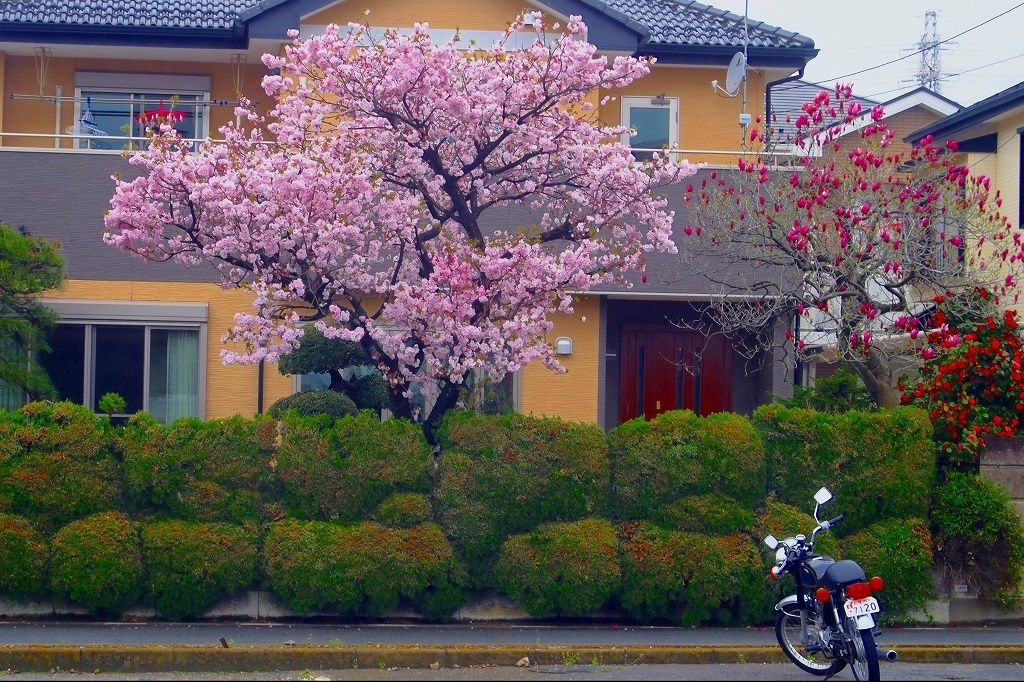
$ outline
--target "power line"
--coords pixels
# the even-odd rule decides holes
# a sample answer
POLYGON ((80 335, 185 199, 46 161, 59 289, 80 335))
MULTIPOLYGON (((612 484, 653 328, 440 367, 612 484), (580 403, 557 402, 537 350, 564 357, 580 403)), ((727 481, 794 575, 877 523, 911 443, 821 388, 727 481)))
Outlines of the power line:
MULTIPOLYGON (((1024 57, 1024 52, 1013 56, 983 65, 964 70, 956 73, 943 74, 939 80, 946 81, 959 76, 1001 64, 1006 62, 1024 57)), ((878 96, 909 89, 908 88, 912 86, 905 86, 865 95, 858 95, 867 99, 874 99, 878 96)))
MULTIPOLYGON (((825 79, 812 83, 812 85, 821 85, 853 76, 869 72, 904 60, 922 53, 923 49, 919 49, 898 58, 864 69, 839 76, 825 79)), ((930 49, 951 41, 998 19, 1013 11, 1018 9, 1024 6, 1023 2, 949 38, 944 39, 924 49, 930 49)))

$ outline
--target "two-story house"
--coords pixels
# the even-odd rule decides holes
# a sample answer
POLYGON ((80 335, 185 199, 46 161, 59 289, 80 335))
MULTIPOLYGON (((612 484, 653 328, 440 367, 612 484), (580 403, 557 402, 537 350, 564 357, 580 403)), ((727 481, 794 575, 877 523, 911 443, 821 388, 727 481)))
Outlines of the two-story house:
MULTIPOLYGON (((653 72, 598 108, 605 123, 631 125, 636 155, 663 148, 712 169, 730 167, 743 151, 744 121, 762 115, 773 87, 797 77, 817 51, 809 38, 689 0, 451 0, 441 3, 400 0, 188 0, 182 4, 131 0, 9 0, 0 7, 0 221, 61 242, 68 265, 68 285, 45 298, 62 319, 51 338, 52 352, 42 359, 63 397, 95 408, 101 395, 115 390, 128 400, 128 412, 147 410, 166 422, 184 414, 208 418, 255 413, 296 389, 297 381, 268 366, 226 366, 220 361, 221 336, 250 302, 239 292, 221 290, 214 269, 146 263, 102 243, 102 215, 113 191, 112 175, 138 172, 122 157, 126 144, 144 144, 144 127, 161 109, 188 138, 218 137, 218 128, 234 118, 234 104, 242 92, 264 111, 272 104, 259 86, 266 71, 260 55, 281 52, 291 28, 308 37, 329 23, 357 22, 402 29, 426 21, 441 40, 457 29, 467 41, 490 44, 520 12, 538 10, 555 22, 580 14, 589 28, 587 37, 604 55, 656 56, 653 72), (728 66, 738 52, 746 53, 745 79, 731 93, 723 92, 728 66)), ((528 366, 510 382, 518 411, 592 422, 608 428, 633 417, 677 409, 747 411, 788 388, 789 374, 769 357, 750 363, 737 355, 726 340, 675 327, 671 322, 693 315, 707 299, 706 283, 691 275, 677 257, 658 253, 651 260, 646 284, 637 277, 633 289, 608 289, 581 294, 574 314, 558 317, 550 342, 557 345, 567 372, 558 376, 539 366, 528 366)), ((684 214, 683 187, 669 191, 670 208, 684 214)))

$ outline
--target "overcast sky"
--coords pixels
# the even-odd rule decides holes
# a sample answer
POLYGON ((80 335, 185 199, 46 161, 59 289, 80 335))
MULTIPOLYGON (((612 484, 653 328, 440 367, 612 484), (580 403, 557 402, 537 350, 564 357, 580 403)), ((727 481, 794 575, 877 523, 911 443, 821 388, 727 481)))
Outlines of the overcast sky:
MULTIPOLYGON (((941 46, 940 57, 942 80, 940 94, 963 105, 972 104, 1024 80, 1024 3, 1019 0, 861 0, 842 2, 831 0, 749 0, 749 17, 811 37, 820 52, 805 70, 805 80, 835 82, 836 78, 853 83, 856 94, 884 102, 918 86, 915 76, 921 66, 921 56, 914 53, 925 32, 925 13, 933 9, 937 14, 937 30, 939 41, 954 38, 941 46), (959 36, 955 36, 1005 12, 1003 16, 959 36), (871 68, 901 58, 898 62, 877 68, 871 68), (866 69, 873 70, 847 76, 866 69)), ((707 4, 743 15, 745 0, 701 0, 707 4)))

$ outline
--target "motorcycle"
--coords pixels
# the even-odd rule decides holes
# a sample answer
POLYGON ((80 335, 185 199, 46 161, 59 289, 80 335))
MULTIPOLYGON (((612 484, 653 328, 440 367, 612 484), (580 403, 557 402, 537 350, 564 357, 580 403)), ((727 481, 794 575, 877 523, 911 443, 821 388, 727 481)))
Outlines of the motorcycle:
POLYGON ((821 488, 815 495, 814 521, 818 524, 808 537, 801 534, 780 541, 770 534, 763 541, 776 552, 776 565, 770 569, 770 578, 779 580, 788 573, 795 579, 795 594, 785 597, 776 606, 775 631, 777 639, 786 656, 802 670, 828 679, 849 665, 857 680, 870 681, 879 680, 879 658, 894 661, 898 658, 897 651, 877 649, 875 642, 875 615, 881 611, 878 600, 871 595, 885 587, 882 578, 876 576, 868 580, 863 570, 855 561, 835 559, 814 553, 814 544, 819 533, 828 531, 844 519, 843 515, 824 521, 818 519, 819 509, 833 498, 828 488, 821 488))

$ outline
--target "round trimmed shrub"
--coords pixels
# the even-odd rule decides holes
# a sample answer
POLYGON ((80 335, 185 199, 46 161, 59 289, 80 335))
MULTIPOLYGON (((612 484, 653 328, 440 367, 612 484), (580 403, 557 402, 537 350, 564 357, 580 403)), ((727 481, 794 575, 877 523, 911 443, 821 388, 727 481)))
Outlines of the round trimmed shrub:
POLYGON ((543 524, 531 533, 512 536, 502 545, 494 570, 496 584, 533 616, 582 615, 602 607, 621 586, 621 574, 618 557, 618 539, 611 523, 603 519, 585 519, 577 522, 543 524))
POLYGON ((46 542, 27 519, 15 515, 0 514, 0 594, 11 599, 23 599, 41 594, 46 590, 46 581, 48 550, 46 542))
POLYGON ((948 578, 956 583, 972 585, 984 597, 1007 603, 1016 592, 1024 576, 1024 529, 1019 516, 1010 504, 1007 490, 996 483, 976 474, 949 472, 946 482, 935 489, 931 517, 935 555, 938 565, 944 568, 948 578))
POLYGON ((620 523, 618 529, 622 570, 621 605, 630 617, 641 622, 664 620, 687 626, 708 622, 719 624, 755 624, 765 616, 767 601, 764 579, 764 565, 752 541, 743 534, 731 534, 717 538, 695 533, 674 531, 643 520, 620 523))
POLYGON ((622 520, 659 518, 662 508, 684 497, 718 493, 732 498, 751 510, 765 497, 765 462, 762 438, 745 416, 729 413, 718 413, 701 418, 688 409, 663 413, 649 422, 639 418, 618 426, 608 434, 609 451, 614 462, 617 511, 622 520))
POLYGON ((377 508, 375 516, 376 520, 386 525, 406 528, 431 521, 431 507, 429 499, 426 495, 415 493, 396 493, 387 497, 377 508))
MULTIPOLYGON (((754 529, 754 539, 759 543, 770 533, 780 540, 802 534, 809 537, 811 532, 816 526, 813 516, 787 504, 776 501, 769 501, 761 515, 757 517, 754 529)), ((817 535, 815 547, 815 553, 841 558, 839 542, 830 532, 817 535)), ((766 557, 770 556, 773 562, 775 553, 762 544, 766 557)), ((823 518, 832 516, 828 513, 823 518)))
POLYGON ((843 557, 853 559, 860 564, 869 578, 876 575, 881 576, 885 583, 885 589, 875 595, 883 605, 882 616, 888 620, 898 619, 900 614, 914 607, 924 607, 932 591, 932 571, 933 557, 930 533, 926 523, 920 519, 895 519, 874 524, 866 529, 842 540, 843 557))
POLYGON ((309 522, 288 519, 271 525, 264 544, 265 572, 269 588, 297 612, 306 614, 323 611, 378 617, 404 603, 418 605, 424 614, 436 620, 449 620, 461 604, 462 595, 458 585, 462 577, 456 556, 440 528, 429 523, 406 529, 391 528, 375 522, 365 522, 349 525, 315 521, 309 522))
POLYGON ((517 414, 482 415, 461 411, 447 414, 438 435, 444 448, 440 463, 440 477, 433 499, 438 520, 468 566, 472 587, 488 587, 494 561, 503 542, 513 534, 530 532, 545 522, 569 522, 606 514, 609 507, 611 474, 606 442, 602 431, 596 425, 570 422, 558 419, 529 417, 517 414))
POLYGON ((325 414, 332 422, 345 416, 353 416, 359 413, 359 409, 351 398, 339 392, 326 389, 320 389, 295 394, 279 399, 268 408, 267 413, 276 419, 281 419, 286 412, 293 411, 302 416, 313 417, 325 414))
POLYGON ((137 414, 124 427, 121 436, 126 483, 137 508, 191 521, 239 523, 264 521, 266 517, 265 507, 278 497, 280 484, 274 472, 274 459, 277 424, 272 418, 263 415, 250 419, 239 416, 204 421, 194 418, 183 418, 166 427, 147 414, 137 414))
POLYGON ((71 521, 99 512, 119 508, 124 498, 121 468, 112 448, 112 429, 106 419, 98 419, 96 414, 87 408, 64 401, 56 403, 31 403, 16 411, 3 413, 0 419, 0 511, 29 518, 42 533, 49 535, 71 521))
POLYGON ((707 535, 718 536, 751 530, 754 522, 754 515, 735 500, 716 493, 706 495, 688 496, 669 504, 661 511, 660 520, 678 530, 703 533, 707 535))
POLYGON ((381 420, 367 410, 356 415, 343 418, 326 428, 316 418, 303 418, 293 413, 286 415, 281 424, 281 441, 277 451, 276 473, 284 485, 283 503, 290 513, 298 518, 347 522, 369 519, 386 497, 397 492, 427 493, 434 460, 421 428, 412 422, 400 419, 381 420))
POLYGON ((51 546, 51 584, 56 593, 81 604, 97 615, 106 616, 118 616, 127 607, 137 602, 141 595, 145 572, 137 524, 118 512, 103 512, 68 524, 54 536, 51 546))
POLYGON ((175 621, 201 615, 228 595, 255 582, 258 560, 255 529, 227 524, 204 524, 173 520, 143 524, 141 532, 143 557, 147 568, 146 592, 161 616, 175 621))

